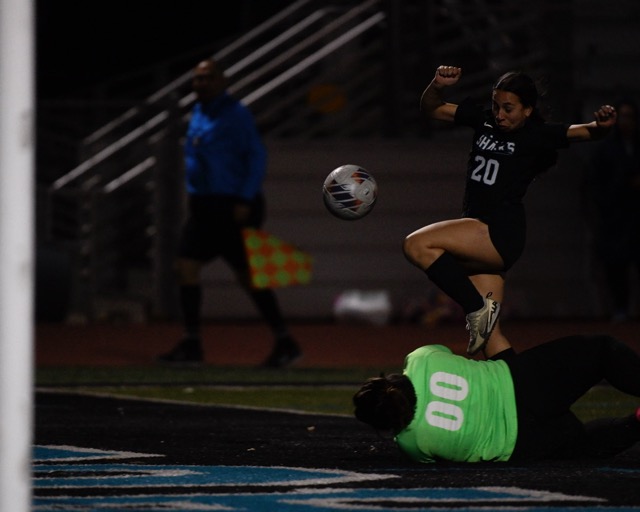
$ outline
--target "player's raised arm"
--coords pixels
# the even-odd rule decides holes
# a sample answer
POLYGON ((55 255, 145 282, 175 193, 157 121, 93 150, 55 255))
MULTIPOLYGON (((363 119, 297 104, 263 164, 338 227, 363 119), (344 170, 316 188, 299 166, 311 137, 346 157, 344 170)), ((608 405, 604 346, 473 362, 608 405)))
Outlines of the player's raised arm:
POLYGON ((420 104, 420 110, 426 116, 432 119, 453 122, 457 106, 456 104, 445 102, 443 98, 443 88, 456 84, 460 78, 462 72, 461 68, 452 66, 439 66, 436 71, 434 78, 424 91, 421 97, 420 104))
POLYGON ((570 126, 567 131, 567 137, 572 142, 588 141, 601 139, 606 135, 615 124, 617 120, 617 113, 614 107, 609 105, 603 105, 594 113, 595 121, 583 124, 575 124, 570 126))

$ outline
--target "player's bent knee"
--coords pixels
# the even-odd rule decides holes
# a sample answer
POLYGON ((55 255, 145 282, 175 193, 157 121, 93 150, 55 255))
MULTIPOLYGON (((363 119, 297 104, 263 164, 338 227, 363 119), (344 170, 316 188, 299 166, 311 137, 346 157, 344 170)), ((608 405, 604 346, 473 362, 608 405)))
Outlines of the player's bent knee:
POLYGON ((421 268, 426 268, 431 263, 433 259, 431 255, 432 250, 428 245, 424 237, 417 236, 414 234, 410 234, 405 239, 403 243, 403 253, 409 262, 421 268))
POLYGON ((402 249, 404 255, 407 260, 414 264, 416 263, 414 257, 413 258, 414 252, 414 242, 411 234, 405 238, 403 242, 402 249))

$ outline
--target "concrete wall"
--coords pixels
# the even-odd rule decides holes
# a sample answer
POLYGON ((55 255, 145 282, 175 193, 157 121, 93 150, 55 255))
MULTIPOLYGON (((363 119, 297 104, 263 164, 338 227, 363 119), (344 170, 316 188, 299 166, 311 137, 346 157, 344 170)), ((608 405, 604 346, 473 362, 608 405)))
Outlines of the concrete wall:
MULTIPOLYGON (((401 247, 404 237, 417 228, 436 221, 459 216, 470 135, 468 131, 445 131, 425 140, 365 140, 353 142, 299 142, 267 141, 270 153, 270 169, 266 187, 268 210, 267 230, 311 253, 315 259, 315 272, 311 285, 277 290, 286 316, 293 319, 332 317, 334 300, 342 292, 350 289, 387 291, 397 312, 409 302, 422 299, 435 290, 425 276, 403 258, 401 247), (373 173, 379 185, 378 202, 369 216, 357 221, 342 221, 330 215, 324 208, 321 190, 324 179, 333 168, 346 163, 359 164, 373 173)), ((563 151, 558 167, 533 184, 526 199, 529 215, 529 243, 524 255, 508 275, 506 309, 514 317, 586 317, 599 314, 602 307, 591 270, 592 264, 582 206, 581 183, 584 148, 563 151)), ((215 262, 206 270, 205 316, 212 318, 257 318, 254 307, 236 284, 224 264, 215 262)))

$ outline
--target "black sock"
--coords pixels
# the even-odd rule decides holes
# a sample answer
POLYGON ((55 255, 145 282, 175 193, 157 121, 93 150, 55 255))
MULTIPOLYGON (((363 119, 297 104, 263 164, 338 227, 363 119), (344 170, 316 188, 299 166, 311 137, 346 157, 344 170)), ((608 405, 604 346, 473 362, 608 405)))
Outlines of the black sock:
POLYGON ((180 303, 186 339, 199 339, 201 318, 200 314, 202 298, 202 290, 200 285, 184 285, 180 287, 180 303))
POLYGON ((477 290, 462 267, 450 253, 444 252, 425 272, 431 281, 461 306, 466 314, 479 310, 484 306, 483 297, 477 290))
POLYGON ((586 447, 588 455, 594 456, 600 458, 610 457, 622 452, 630 448, 640 441, 640 423, 635 413, 626 417, 613 419, 609 418, 600 418, 590 422, 585 425, 585 429, 588 441, 586 447))
POLYGON ((250 293, 254 303, 264 319, 272 331, 276 340, 287 339, 290 337, 275 294, 272 289, 263 289, 261 290, 252 290, 250 293))

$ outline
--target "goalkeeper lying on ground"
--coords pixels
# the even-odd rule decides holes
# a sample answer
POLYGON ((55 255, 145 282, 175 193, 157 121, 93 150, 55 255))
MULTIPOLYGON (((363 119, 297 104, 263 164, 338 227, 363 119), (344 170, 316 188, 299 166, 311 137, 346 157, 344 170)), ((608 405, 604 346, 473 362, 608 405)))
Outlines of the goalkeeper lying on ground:
POLYGON ((604 379, 620 391, 640 398, 640 356, 621 341, 606 335, 562 337, 517 354, 510 348, 494 355, 490 360, 478 361, 455 355, 443 345, 430 345, 419 348, 407 356, 403 373, 368 379, 353 398, 356 418, 381 431, 392 431, 399 447, 413 459, 422 462, 442 460, 475 462, 482 461, 517 461, 556 458, 599 457, 612 456, 629 448, 640 440, 640 407, 628 417, 598 420, 584 424, 571 412, 570 407, 586 392, 604 379))

